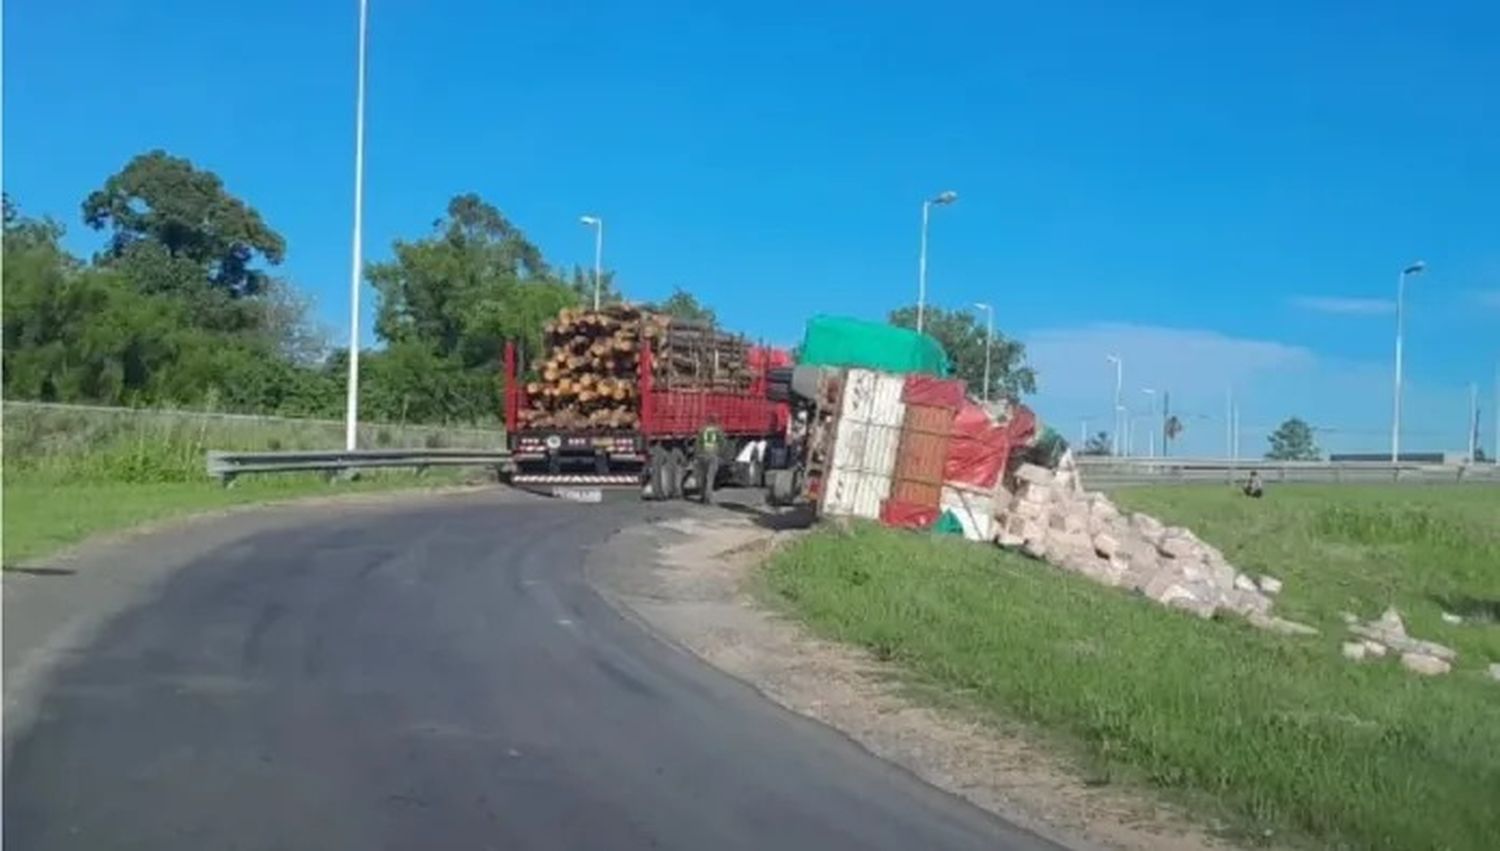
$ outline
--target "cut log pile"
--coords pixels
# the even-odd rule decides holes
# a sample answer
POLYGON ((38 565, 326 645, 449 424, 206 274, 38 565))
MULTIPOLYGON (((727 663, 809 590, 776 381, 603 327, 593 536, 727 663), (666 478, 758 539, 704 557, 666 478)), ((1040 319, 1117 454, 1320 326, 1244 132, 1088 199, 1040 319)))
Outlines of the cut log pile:
POLYGON ((534 377, 526 384, 527 405, 518 413, 522 427, 570 430, 625 430, 639 425, 640 399, 640 355, 646 344, 652 349, 652 383, 659 389, 705 392, 742 392, 749 389, 752 377, 745 338, 719 331, 709 323, 680 320, 627 305, 613 305, 596 311, 566 308, 544 326, 544 352, 534 365, 534 377))

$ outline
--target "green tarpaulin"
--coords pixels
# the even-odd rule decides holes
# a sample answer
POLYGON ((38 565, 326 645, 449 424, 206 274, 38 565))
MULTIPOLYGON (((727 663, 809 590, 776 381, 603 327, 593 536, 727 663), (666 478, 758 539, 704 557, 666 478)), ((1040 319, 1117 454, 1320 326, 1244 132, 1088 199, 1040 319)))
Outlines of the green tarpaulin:
POLYGON ((949 360, 941 345, 932 337, 892 325, 843 317, 820 315, 809 319, 799 354, 799 364, 841 367, 859 367, 895 373, 919 373, 946 376, 950 373, 949 360))

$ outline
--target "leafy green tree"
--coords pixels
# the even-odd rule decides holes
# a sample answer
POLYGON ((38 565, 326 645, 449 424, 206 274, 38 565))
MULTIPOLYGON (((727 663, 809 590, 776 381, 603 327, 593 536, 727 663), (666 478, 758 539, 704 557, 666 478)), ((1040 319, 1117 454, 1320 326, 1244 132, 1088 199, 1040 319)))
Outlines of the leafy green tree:
POLYGON ((563 307, 579 303, 578 294, 567 284, 551 276, 539 250, 494 207, 471 194, 454 198, 428 238, 412 242, 397 240, 392 261, 371 266, 367 275, 378 293, 376 332, 383 341, 425 346, 438 357, 454 357, 465 367, 495 368, 505 340, 520 340, 528 351, 539 351, 542 323, 563 307))
MULTIPOLYGON (((983 396, 985 354, 987 330, 983 323, 969 310, 948 310, 928 306, 924 312, 924 332, 938 340, 946 351, 953 365, 955 376, 965 381, 971 395, 983 396)), ((991 396, 1017 397, 1037 391, 1035 371, 1025 364, 1025 345, 996 331, 991 349, 991 396)), ((907 306, 891 312, 889 322, 896 326, 915 329, 917 314, 916 306, 907 306)))
POLYGON ((137 156, 84 201, 82 208, 85 223, 96 230, 109 230, 109 242, 103 258, 110 263, 124 263, 131 276, 147 293, 190 291, 204 278, 213 288, 232 297, 255 296, 267 283, 266 273, 251 266, 259 259, 275 266, 284 258, 285 242, 254 209, 227 192, 217 174, 195 168, 190 161, 156 150, 137 156))
POLYGON ((1321 453, 1315 442, 1312 428, 1300 418, 1292 417, 1283 422, 1269 437, 1270 448, 1265 457, 1271 460, 1310 461, 1320 459, 1321 453))
POLYGON ((1109 456, 1113 453, 1109 435, 1106 431, 1099 431, 1095 435, 1088 437, 1081 450, 1079 455, 1088 456, 1109 456))
POLYGON ((713 310, 700 302, 693 294, 680 287, 674 287, 673 293, 667 299, 648 307, 652 310, 663 313, 678 319, 702 322, 712 324, 716 322, 716 316, 713 310))

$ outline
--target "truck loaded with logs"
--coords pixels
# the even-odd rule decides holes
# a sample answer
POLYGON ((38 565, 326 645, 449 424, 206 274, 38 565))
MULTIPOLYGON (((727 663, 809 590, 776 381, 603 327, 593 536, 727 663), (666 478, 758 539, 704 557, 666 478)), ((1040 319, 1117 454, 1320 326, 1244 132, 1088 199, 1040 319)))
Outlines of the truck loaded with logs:
POLYGON ((705 322, 679 319, 625 304, 595 310, 565 309, 545 325, 541 352, 521 354, 512 343, 505 348, 505 416, 513 462, 512 482, 523 485, 636 485, 649 497, 671 500, 704 485, 696 480, 698 437, 707 425, 715 425, 724 438, 718 450, 720 476, 748 486, 762 486, 768 469, 786 469, 798 463, 789 447, 791 359, 786 351, 752 345, 742 336, 726 333, 705 322), (530 355, 531 368, 523 373, 519 359, 530 355))

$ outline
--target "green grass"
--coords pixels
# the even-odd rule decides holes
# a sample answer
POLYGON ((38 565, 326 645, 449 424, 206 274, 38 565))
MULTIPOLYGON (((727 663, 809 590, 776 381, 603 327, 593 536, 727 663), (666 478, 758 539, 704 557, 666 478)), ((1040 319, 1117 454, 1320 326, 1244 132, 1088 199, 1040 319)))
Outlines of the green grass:
MULTIPOLYGON (((7 567, 40 557, 92 535, 178 515, 235 505, 315 495, 438 485, 455 481, 455 470, 419 476, 392 470, 363 475, 359 481, 329 485, 321 476, 310 474, 243 476, 228 490, 207 479, 204 456, 207 449, 268 450, 341 447, 344 433, 340 424, 316 421, 228 418, 207 414, 86 410, 7 403, 4 407, 3 561, 7 567)), ((361 427, 361 445, 375 447, 415 447, 494 446, 503 444, 503 432, 374 424, 361 427)))
POLYGON ((3 563, 7 567, 18 566, 99 533, 124 529, 148 522, 225 507, 303 497, 442 485, 456 480, 441 473, 420 478, 410 473, 388 473, 331 485, 318 476, 248 477, 227 489, 210 482, 102 483, 5 482, 4 493, 3 563))
POLYGON ((1493 849, 1500 834, 1500 688, 1479 669, 1500 657, 1490 607, 1500 600, 1499 493, 1492 490, 1277 489, 1258 503, 1217 489, 1130 491, 1120 501, 1192 527, 1248 570, 1271 572, 1287 581, 1278 611, 1322 624, 1324 635, 1296 639, 1264 633, 1233 619, 1204 622, 991 547, 865 526, 846 536, 832 531, 812 534, 771 559, 766 575, 767 592, 822 634, 863 646, 899 665, 923 690, 937 687, 990 717, 1027 723, 1088 763, 1090 776, 1152 786, 1229 821, 1240 838, 1266 836, 1321 847, 1404 849, 1493 849), (1411 631, 1461 649, 1459 668, 1445 678, 1427 679, 1407 674, 1392 662, 1353 664, 1340 657, 1340 608, 1371 616, 1390 601, 1412 610, 1411 631), (1438 596, 1466 601, 1476 616, 1458 628, 1437 622, 1438 596))

